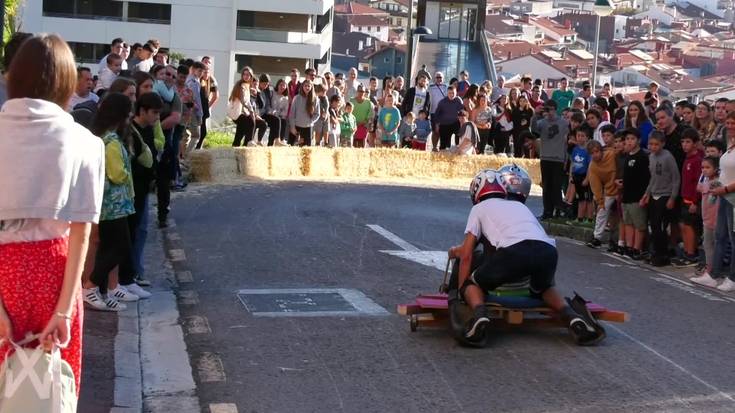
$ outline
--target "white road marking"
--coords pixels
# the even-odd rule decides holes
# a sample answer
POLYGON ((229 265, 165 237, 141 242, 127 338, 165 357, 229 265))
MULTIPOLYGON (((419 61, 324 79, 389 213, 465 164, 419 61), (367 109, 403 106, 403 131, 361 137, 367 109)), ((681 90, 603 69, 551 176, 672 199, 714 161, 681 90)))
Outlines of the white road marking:
POLYGON ((239 413, 236 405, 232 403, 216 403, 214 404, 210 404, 209 407, 210 413, 239 413))
POLYGON ((427 266, 435 268, 439 270, 444 271, 446 267, 447 255, 447 251, 410 251, 388 250, 381 250, 380 252, 406 259, 427 266))
POLYGON ((237 291, 238 298, 246 309, 254 316, 267 317, 302 317, 347 316, 380 316, 389 315, 389 312, 359 291, 354 289, 332 288, 306 288, 304 289, 245 289, 237 291), (321 293, 337 293, 355 309, 354 311, 315 311, 297 312, 293 311, 287 312, 254 312, 249 308, 243 295, 274 294, 318 294, 321 293))
POLYGON ((711 390, 715 391, 720 396, 735 403, 735 398, 726 393, 688 370, 682 366, 662 354, 653 348, 649 346, 617 327, 611 324, 606 325, 630 340, 642 347, 656 356, 692 378, 693 379, 711 390))
POLYGON ((393 243, 397 246, 401 248, 405 251, 413 251, 417 252, 420 251, 418 248, 394 234, 378 225, 367 224, 367 227, 379 234, 393 243))

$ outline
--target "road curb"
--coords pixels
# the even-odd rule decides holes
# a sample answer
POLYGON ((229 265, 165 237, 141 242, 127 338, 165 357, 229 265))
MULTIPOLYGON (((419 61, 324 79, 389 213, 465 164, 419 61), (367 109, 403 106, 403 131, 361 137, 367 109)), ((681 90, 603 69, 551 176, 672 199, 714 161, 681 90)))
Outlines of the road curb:
POLYGON ((586 242, 591 240, 594 233, 594 229, 571 225, 542 221, 541 224, 549 235, 563 237, 582 242, 586 242))

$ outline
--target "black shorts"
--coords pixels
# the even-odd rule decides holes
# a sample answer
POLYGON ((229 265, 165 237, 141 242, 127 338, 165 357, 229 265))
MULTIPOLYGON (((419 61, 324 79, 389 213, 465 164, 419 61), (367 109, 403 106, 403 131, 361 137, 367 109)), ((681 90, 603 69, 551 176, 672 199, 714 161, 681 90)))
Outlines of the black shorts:
POLYGON ((493 252, 485 253, 479 266, 472 274, 472 281, 486 291, 492 291, 503 285, 517 283, 530 279, 530 290, 534 296, 539 296, 549 288, 555 286, 555 275, 558 259, 557 248, 543 241, 531 240, 526 240, 506 248, 497 249, 493 252))
POLYGON ((696 229, 701 228, 702 224, 702 220, 699 208, 698 208, 696 213, 693 214, 689 212, 689 205, 682 203, 680 210, 679 222, 685 225, 690 226, 696 229))
POLYGON ((577 175, 573 174, 572 177, 573 183, 575 187, 575 197, 577 201, 592 201, 592 194, 591 189, 589 185, 583 187, 582 183, 586 177, 585 175, 577 175))

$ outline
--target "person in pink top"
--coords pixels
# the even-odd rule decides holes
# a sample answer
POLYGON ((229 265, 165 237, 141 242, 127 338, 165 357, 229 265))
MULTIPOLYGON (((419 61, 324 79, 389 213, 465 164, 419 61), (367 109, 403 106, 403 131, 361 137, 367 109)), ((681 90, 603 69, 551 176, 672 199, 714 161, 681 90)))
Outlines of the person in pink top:
MULTIPOLYGON (((712 270, 712 265, 715 247, 715 231, 717 220, 717 212, 719 201, 718 197, 710 194, 711 188, 719 186, 719 177, 718 173, 719 165, 719 158, 715 157, 707 157, 702 160, 701 166, 702 168, 702 175, 697 186, 697 190, 701 195, 701 208, 703 228, 703 246, 705 254, 705 271, 709 274, 712 270)), ((695 272, 692 277, 697 274, 695 272)))

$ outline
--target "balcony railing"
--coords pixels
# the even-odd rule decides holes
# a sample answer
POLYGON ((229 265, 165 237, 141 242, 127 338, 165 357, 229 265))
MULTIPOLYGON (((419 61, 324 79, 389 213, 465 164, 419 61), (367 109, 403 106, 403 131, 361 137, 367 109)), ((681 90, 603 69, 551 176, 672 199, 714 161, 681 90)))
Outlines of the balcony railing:
POLYGON ((250 27, 238 27, 236 30, 236 40, 269 42, 299 44, 308 44, 319 45, 323 41, 321 36, 325 29, 330 28, 329 24, 319 33, 311 33, 297 32, 273 29, 266 29, 250 27))

